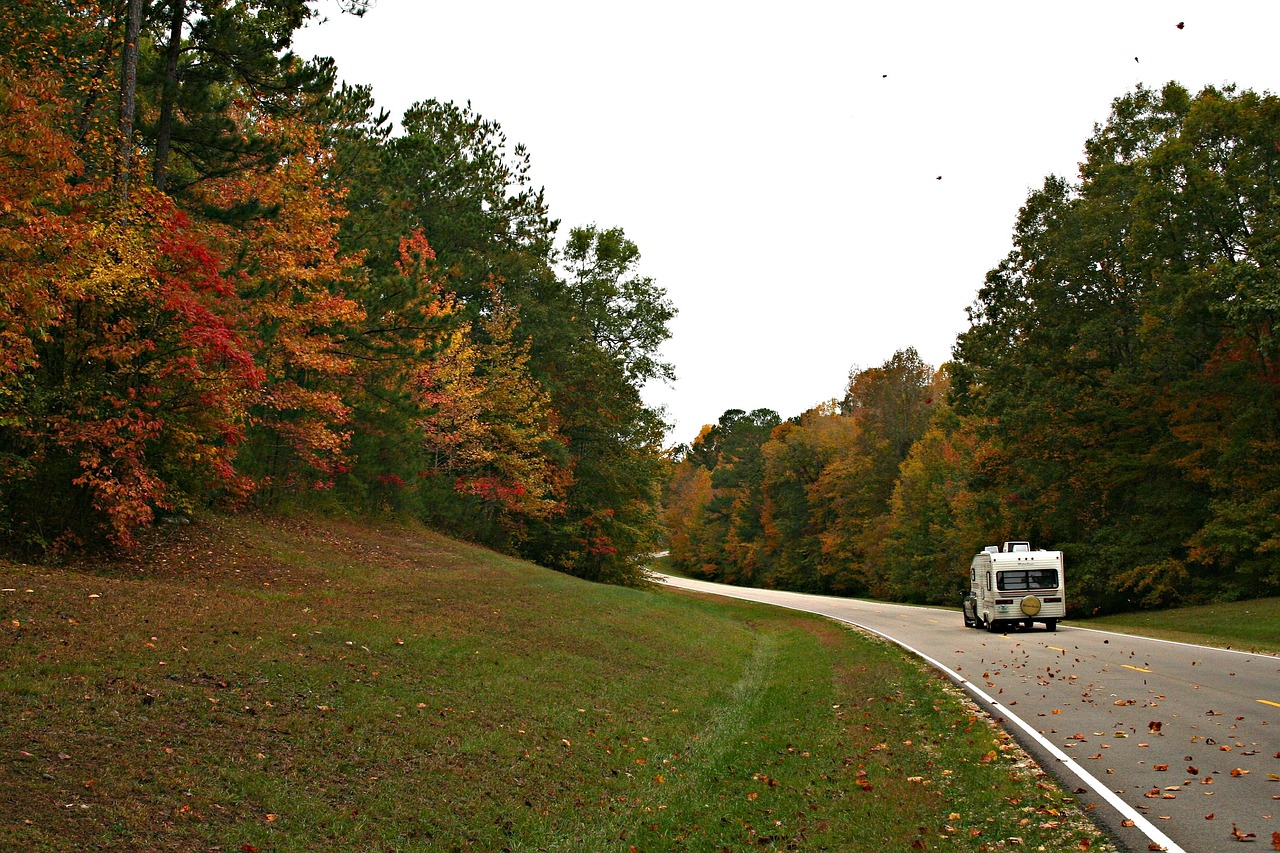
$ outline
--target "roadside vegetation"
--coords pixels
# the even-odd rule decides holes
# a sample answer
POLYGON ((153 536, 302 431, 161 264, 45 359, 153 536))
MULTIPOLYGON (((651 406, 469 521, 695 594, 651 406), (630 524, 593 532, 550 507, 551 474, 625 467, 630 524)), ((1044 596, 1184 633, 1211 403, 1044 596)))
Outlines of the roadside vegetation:
POLYGON ((886 644, 811 615, 663 590, 596 585, 416 529, 326 520, 262 521, 243 516, 172 526, 141 544, 128 561, 51 568, 0 562, 3 691, 0 695, 2 849, 233 850, 665 850, 1036 849, 1111 849, 1076 804, 946 682, 886 644))

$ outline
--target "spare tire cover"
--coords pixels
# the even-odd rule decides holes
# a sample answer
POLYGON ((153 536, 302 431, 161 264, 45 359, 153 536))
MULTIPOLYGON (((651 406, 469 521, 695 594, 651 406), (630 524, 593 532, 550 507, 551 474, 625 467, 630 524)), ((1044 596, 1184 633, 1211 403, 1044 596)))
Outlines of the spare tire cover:
POLYGON ((1035 595, 1030 595, 1023 598, 1021 602, 1020 608, 1023 613, 1028 616, 1035 616, 1041 611, 1041 602, 1035 595))

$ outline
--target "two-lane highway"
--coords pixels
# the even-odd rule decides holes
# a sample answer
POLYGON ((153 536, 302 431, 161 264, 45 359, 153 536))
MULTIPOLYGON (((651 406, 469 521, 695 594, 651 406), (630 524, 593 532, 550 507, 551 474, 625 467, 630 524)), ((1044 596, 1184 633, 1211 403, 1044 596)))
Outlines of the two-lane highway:
POLYGON ((674 587, 766 603, 824 615, 874 632, 918 654, 962 685, 1051 772, 1129 849, 1196 852, 1228 849, 1239 840, 1255 841, 1269 850, 1273 832, 1280 832, 1280 657, 1187 645, 1061 625, 1057 632, 1034 630, 996 634, 963 627, 960 612, 729 586, 660 575, 656 578, 674 587))

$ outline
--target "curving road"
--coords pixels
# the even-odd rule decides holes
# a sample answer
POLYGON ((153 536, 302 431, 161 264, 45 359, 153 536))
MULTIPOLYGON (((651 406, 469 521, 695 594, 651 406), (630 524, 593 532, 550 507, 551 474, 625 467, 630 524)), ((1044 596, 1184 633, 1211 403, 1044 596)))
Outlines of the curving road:
POLYGON ((1280 657, 1202 647, 1062 625, 1054 634, 1041 629, 997 634, 963 627, 960 612, 722 585, 658 574, 654 578, 672 587, 766 603, 823 615, 875 632, 919 655, 964 687, 1082 802, 1126 850, 1192 853, 1229 849, 1239 841, 1256 842, 1261 849, 1272 849, 1273 833, 1280 833, 1280 657))

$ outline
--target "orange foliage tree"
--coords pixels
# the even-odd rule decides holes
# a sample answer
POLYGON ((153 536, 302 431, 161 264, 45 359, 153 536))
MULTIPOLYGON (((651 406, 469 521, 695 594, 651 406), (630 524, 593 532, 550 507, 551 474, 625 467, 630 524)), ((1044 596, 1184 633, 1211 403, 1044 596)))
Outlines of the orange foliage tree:
POLYGON ((494 286, 490 313, 476 321, 480 334, 476 335, 471 322, 458 326, 444 340, 440 352, 422 364, 416 377, 423 414, 419 422, 427 455, 426 476, 450 479, 453 492, 477 508, 488 524, 497 524, 509 540, 519 540, 522 523, 535 519, 545 519, 562 509, 563 494, 570 481, 567 468, 560 462, 564 455, 548 393, 529 375, 529 343, 516 340, 517 311, 504 302, 494 286))
POLYGON ((240 435, 239 399, 262 378, 237 327, 234 294, 190 220, 161 195, 139 191, 127 207, 118 206, 109 184, 85 175, 72 140, 61 130, 66 102, 58 95, 61 80, 29 71, 20 77, 0 64, 0 245, 0 270, 7 294, 0 312, 0 432, 5 450, 0 467, 0 503, 5 504, 5 538, 43 548, 101 535, 125 545, 156 510, 181 505, 213 480, 235 483, 229 460, 240 435))
POLYGON ((347 397, 357 380, 354 361, 343 345, 365 313, 345 292, 359 262, 358 256, 340 254, 337 236, 343 213, 338 195, 323 178, 329 153, 318 145, 313 131, 300 123, 242 116, 246 133, 275 137, 293 153, 272 167, 208 182, 201 190, 202 202, 233 220, 233 225, 209 225, 210 239, 226 260, 224 275, 233 282, 255 336, 255 357, 265 380, 249 407, 249 439, 245 449, 244 468, 256 479, 268 500, 288 490, 328 488, 351 463, 348 454, 350 407, 347 397))

